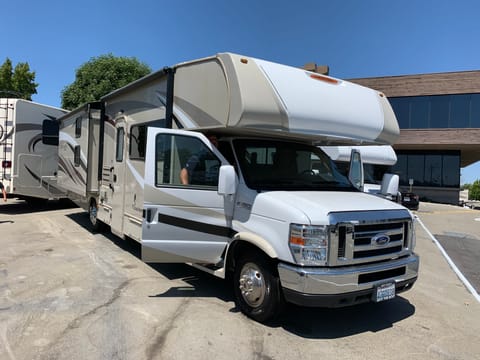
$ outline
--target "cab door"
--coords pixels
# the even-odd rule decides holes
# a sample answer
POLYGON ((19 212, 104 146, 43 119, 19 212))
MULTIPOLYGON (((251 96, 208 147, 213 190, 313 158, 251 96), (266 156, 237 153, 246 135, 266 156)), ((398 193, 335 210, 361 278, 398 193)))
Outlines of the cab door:
POLYGON ((123 237, 124 213, 125 181, 126 143, 126 125, 125 120, 122 118, 116 121, 115 157, 113 165, 110 170, 111 171, 110 186, 111 221, 110 225, 112 233, 116 234, 118 236, 123 237))
POLYGON ((219 195, 218 190, 219 168, 228 163, 206 137, 199 133, 179 130, 148 128, 145 162, 144 207, 144 216, 142 230, 142 259, 147 262, 188 262, 208 264, 218 264, 222 259, 222 255, 232 236, 231 223, 231 209, 233 209, 233 195, 219 195), (189 184, 182 184, 180 172, 189 164, 189 184), (192 162, 197 162, 196 170, 191 166, 192 162))

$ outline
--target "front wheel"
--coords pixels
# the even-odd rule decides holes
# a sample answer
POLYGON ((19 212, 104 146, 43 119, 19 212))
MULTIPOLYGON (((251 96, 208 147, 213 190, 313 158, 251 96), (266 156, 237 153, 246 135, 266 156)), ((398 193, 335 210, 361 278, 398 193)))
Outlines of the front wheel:
POLYGON ((272 263, 267 257, 257 254, 250 254, 241 257, 235 266, 234 277, 234 287, 235 301, 238 308, 247 316, 259 322, 265 322, 273 319, 280 314, 284 303, 283 297, 277 272, 272 263))

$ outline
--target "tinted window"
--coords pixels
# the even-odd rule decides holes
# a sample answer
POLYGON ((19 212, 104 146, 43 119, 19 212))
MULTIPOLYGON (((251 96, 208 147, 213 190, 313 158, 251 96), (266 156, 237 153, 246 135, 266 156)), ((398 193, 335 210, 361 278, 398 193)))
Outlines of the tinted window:
POLYGON ((145 123, 139 125, 135 125, 130 128, 129 145, 129 157, 132 159, 141 160, 145 160, 146 143, 147 131, 148 127, 158 127, 165 128, 165 120, 163 119, 161 120, 156 120, 145 123))
POLYGON ((410 103, 409 98, 391 98, 389 99, 399 124, 399 127, 405 129, 410 128, 410 103))
POLYGON ((480 94, 472 94, 471 96, 470 121, 470 127, 475 128, 480 128, 480 94))
POLYGON ((392 166, 392 173, 399 175, 400 184, 408 184, 408 179, 407 162, 408 156, 397 153, 397 162, 396 164, 392 166))
POLYGON ((77 117, 75 121, 75 137, 77 138, 81 137, 82 117, 77 117))
POLYGON ((159 134, 156 138, 156 186, 173 185, 178 185, 195 188, 202 187, 209 187, 216 189, 218 182, 218 175, 221 162, 211 150, 198 138, 186 136, 166 134, 159 134), (182 182, 182 172, 189 178, 187 182, 182 182))
POLYGON ((424 181, 426 186, 441 186, 442 182, 442 155, 425 155, 425 177, 424 181))
POLYGON ((145 159, 146 140, 146 136, 147 126, 144 124, 140 125, 132 126, 130 130, 130 140, 129 155, 131 159, 145 159))
POLYGON ((233 142, 235 154, 245 181, 251 189, 262 190, 333 190, 355 191, 348 179, 341 174, 328 156, 318 147, 292 142, 268 140, 239 140, 233 142))
POLYGON ((410 123, 410 128, 419 129, 428 128, 429 124, 428 125, 429 113, 429 106, 428 97, 414 97, 410 99, 411 104, 410 123))
POLYGON ((409 180, 411 178, 415 179, 415 184, 418 185, 424 185, 424 155, 409 155, 408 158, 408 162, 407 166, 408 176, 409 180))
POLYGON ((395 113, 400 127, 404 129, 410 128, 414 129, 435 128, 480 128, 480 94, 456 94, 450 95, 424 96, 389 98, 395 113))
POLYGON ((58 146, 59 142, 59 125, 57 121, 55 120, 44 120, 42 124, 42 143, 47 145, 51 145, 58 146))
POLYGON ((459 187, 460 177, 460 160, 459 156, 455 155, 443 155, 443 186, 448 187, 459 187))
POLYGON ((118 128, 117 131, 116 151, 116 160, 117 162, 121 162, 123 161, 124 141, 124 128, 118 128))
POLYGON ((414 185, 420 186, 441 187, 459 187, 460 173, 460 151, 448 151, 444 152, 438 151, 427 152, 423 153, 419 151, 405 151, 397 153, 398 162, 392 168, 392 172, 400 175, 400 185, 405 186, 409 186, 409 179, 414 179, 414 185))
POLYGON ((451 96, 450 115, 450 127, 455 128, 466 128, 470 127, 469 123, 470 115, 470 105, 471 95, 467 94, 468 95, 459 95, 451 96))
POLYGON ((81 165, 81 148, 78 144, 74 149, 74 166, 77 167, 81 165))
POLYGON ((449 128, 449 111, 450 105, 449 101, 451 96, 432 96, 430 100, 430 106, 431 110, 430 119, 430 128, 449 128))

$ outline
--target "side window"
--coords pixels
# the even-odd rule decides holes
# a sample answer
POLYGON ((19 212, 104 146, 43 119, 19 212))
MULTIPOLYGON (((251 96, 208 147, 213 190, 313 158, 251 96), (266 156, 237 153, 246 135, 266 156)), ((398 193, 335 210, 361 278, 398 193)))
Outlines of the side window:
POLYGON ((77 117, 75 121, 75 136, 76 138, 80 138, 81 137, 82 119, 81 117, 77 117))
POLYGON ((146 139, 146 132, 147 126, 143 124, 141 125, 136 125, 131 127, 130 131, 129 154, 130 159, 134 159, 143 160, 145 159, 146 139))
POLYGON ((74 149, 74 165, 75 167, 79 167, 81 164, 81 149, 80 145, 76 145, 74 149))
POLYGON ((136 160, 145 160, 147 129, 149 127, 156 127, 165 128, 165 119, 160 119, 147 122, 139 125, 135 125, 130 128, 129 143, 129 158, 136 160))
POLYGON ((53 145, 58 146, 59 142, 59 125, 57 121, 55 120, 44 120, 42 124, 42 143, 46 145, 53 145))
POLYGON ((209 148, 199 139, 187 136, 166 134, 159 134, 156 138, 156 186, 175 185, 190 187, 194 188, 205 187, 216 189, 218 182, 218 175, 221 162, 209 148))
POLYGON ((117 130, 116 149, 116 160, 117 162, 121 162, 123 161, 124 143, 124 128, 118 128, 117 130))

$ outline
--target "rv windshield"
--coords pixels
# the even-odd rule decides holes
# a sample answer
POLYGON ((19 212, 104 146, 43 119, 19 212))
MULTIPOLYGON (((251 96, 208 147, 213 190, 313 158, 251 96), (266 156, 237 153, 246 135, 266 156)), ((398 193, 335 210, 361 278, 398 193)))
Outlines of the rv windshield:
POLYGON ((293 142, 270 140, 239 140, 233 142, 239 165, 246 183, 250 188, 258 190, 330 190, 355 191, 355 189, 347 178, 341 174, 328 156, 320 149, 314 146, 293 142))

